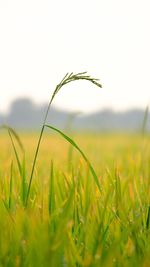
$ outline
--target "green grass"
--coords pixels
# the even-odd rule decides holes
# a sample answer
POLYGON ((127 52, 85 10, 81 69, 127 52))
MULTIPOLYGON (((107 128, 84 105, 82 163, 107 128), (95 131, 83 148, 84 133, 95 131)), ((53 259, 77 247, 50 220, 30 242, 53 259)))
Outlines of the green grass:
MULTIPOLYGON (((89 166, 80 153, 74 149, 71 160, 67 158, 70 144, 56 135, 47 133, 43 137, 29 199, 28 206, 25 208, 25 199, 30 172, 37 139, 37 134, 22 134, 22 142, 27 149, 24 160, 26 164, 22 164, 26 177, 20 172, 15 152, 9 138, 4 133, 0 135, 0 145, 1 149, 0 160, 0 266, 125 266, 141 266, 148 267, 150 259, 150 164, 150 139, 147 135, 144 140, 140 135, 125 135, 109 134, 103 135, 93 134, 75 134, 74 139, 86 154, 92 164, 101 185, 101 192, 97 187, 89 166), (71 164, 70 172, 67 164, 71 164)), ((22 155, 18 147, 18 155, 21 160, 22 155)))
POLYGON ((137 135, 113 134, 76 134, 73 139, 65 133, 47 123, 47 117, 54 98, 61 88, 68 83, 78 80, 85 80, 99 87, 102 87, 98 80, 90 77, 85 73, 71 74, 66 75, 62 81, 57 85, 51 98, 47 109, 39 137, 35 134, 21 134, 21 139, 13 129, 7 126, 0 127, 8 132, 8 139, 2 132, 0 136, 0 146, 1 150, 0 157, 0 266, 41 267, 45 266, 60 267, 98 267, 102 266, 115 267, 126 267, 130 266, 149 267, 150 257, 150 138, 146 131, 148 108, 146 109, 141 132, 137 135))

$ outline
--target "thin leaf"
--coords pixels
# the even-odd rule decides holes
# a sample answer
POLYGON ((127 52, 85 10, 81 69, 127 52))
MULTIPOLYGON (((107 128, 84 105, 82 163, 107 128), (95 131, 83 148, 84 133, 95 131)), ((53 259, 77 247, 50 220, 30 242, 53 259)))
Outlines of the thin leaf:
POLYGON ((10 180, 9 191, 9 198, 8 205, 9 209, 11 209, 12 203, 12 195, 13 181, 13 163, 12 161, 11 166, 10 180))
POLYGON ((55 203, 54 188, 54 172, 53 165, 53 161, 51 161, 51 169, 50 176, 49 191, 49 214, 51 215, 53 212, 55 207, 55 203))
POLYGON ((148 211, 146 223, 146 228, 149 229, 150 225, 150 207, 149 205, 148 211))
POLYGON ((101 189, 98 178, 93 167, 90 162, 87 158, 83 152, 75 142, 69 137, 61 131, 58 129, 54 127, 49 125, 45 125, 45 127, 50 128, 50 129, 55 131, 57 132, 64 138, 74 147, 78 150, 88 165, 92 175, 97 186, 100 192, 101 192, 101 189))
POLYGON ((1 125, 0 128, 1 129, 5 129, 9 131, 13 136, 17 142, 23 154, 25 150, 24 151, 24 147, 19 136, 13 128, 9 126, 4 124, 5 125, 1 125))
POLYGON ((16 158, 19 171, 21 178, 22 176, 22 168, 18 153, 17 152, 13 139, 10 131, 8 129, 8 131, 11 141, 14 151, 16 158))

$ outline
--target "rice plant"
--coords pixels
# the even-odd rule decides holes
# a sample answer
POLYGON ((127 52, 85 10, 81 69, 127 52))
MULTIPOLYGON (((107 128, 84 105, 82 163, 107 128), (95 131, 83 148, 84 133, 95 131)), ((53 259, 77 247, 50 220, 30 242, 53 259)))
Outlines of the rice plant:
POLYGON ((0 129, 8 132, 8 138, 3 131, 0 135, 0 266, 20 267, 45 267, 49 266, 56 267, 133 267, 149 267, 150 257, 150 158, 150 138, 148 132, 144 137, 144 152, 143 148, 143 136, 138 134, 75 133, 72 139, 66 131, 65 133, 48 123, 47 118, 53 99, 62 87, 70 82, 82 79, 89 81, 96 85, 101 86, 97 80, 89 77, 86 73, 76 74, 67 74, 56 88, 51 98, 39 136, 35 133, 21 133, 22 138, 9 126, 4 125, 0 129), (74 151, 71 158, 72 162, 68 161, 68 152, 71 146, 74 151), (34 145, 38 137, 38 146, 34 145))
POLYGON ((42 127, 39 138, 37 148, 35 154, 33 165, 30 178, 28 190, 27 194, 26 205, 27 205, 30 192, 31 185, 33 177, 36 161, 38 154, 40 145, 44 130, 46 122, 50 108, 54 99, 57 94, 61 89, 64 86, 69 83, 79 80, 84 80, 88 81, 101 88, 103 86, 99 83, 99 79, 92 78, 91 76, 87 75, 87 73, 85 72, 75 74, 72 72, 71 74, 67 73, 60 83, 57 85, 53 93, 48 106, 44 119, 42 127))

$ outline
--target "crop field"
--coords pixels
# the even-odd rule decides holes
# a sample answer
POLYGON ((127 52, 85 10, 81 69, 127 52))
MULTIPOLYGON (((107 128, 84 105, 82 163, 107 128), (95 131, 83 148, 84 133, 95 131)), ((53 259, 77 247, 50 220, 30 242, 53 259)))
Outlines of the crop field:
POLYGON ((77 80, 85 80, 100 88, 101 86, 98 79, 92 78, 85 73, 67 74, 57 86, 53 93, 46 111, 40 133, 18 132, 8 126, 4 125, 0 127, 0 247, 0 267, 6 266, 13 267, 44 267, 48 266, 57 267, 99 267, 103 266, 124 267, 130 266, 149 267, 150 263, 150 137, 146 132, 146 125, 148 109, 146 110, 142 128, 137 134, 99 133, 76 133, 69 130, 62 131, 47 123, 52 102, 58 92, 64 85, 77 80))
POLYGON ((85 266, 89 267, 112 266, 137 266, 150 267, 150 137, 137 134, 89 134, 85 133, 79 134, 67 133, 78 145, 86 157, 87 161, 79 151, 57 133, 46 131, 43 136, 36 163, 29 196, 26 202, 30 176, 38 138, 38 133, 19 133, 25 152, 23 153, 14 135, 6 129, 0 133, 0 266, 27 266, 44 267, 48 266, 61 267, 85 266))

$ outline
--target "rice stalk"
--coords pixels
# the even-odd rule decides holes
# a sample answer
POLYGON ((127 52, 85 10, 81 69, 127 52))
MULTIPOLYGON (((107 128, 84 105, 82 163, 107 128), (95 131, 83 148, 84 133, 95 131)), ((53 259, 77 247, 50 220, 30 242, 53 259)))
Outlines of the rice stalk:
POLYGON ((83 72, 75 74, 72 72, 71 74, 67 73, 62 80, 56 87, 53 93, 47 108, 44 119, 37 145, 35 153, 30 177, 29 182, 27 193, 26 202, 26 206, 27 206, 30 193, 31 187, 32 182, 35 168, 37 158, 41 142, 45 126, 50 108, 55 97, 62 87, 67 84, 78 80, 84 80, 88 81, 97 86, 101 88, 103 86, 99 83, 99 79, 92 78, 90 75, 87 75, 87 72, 83 72))

